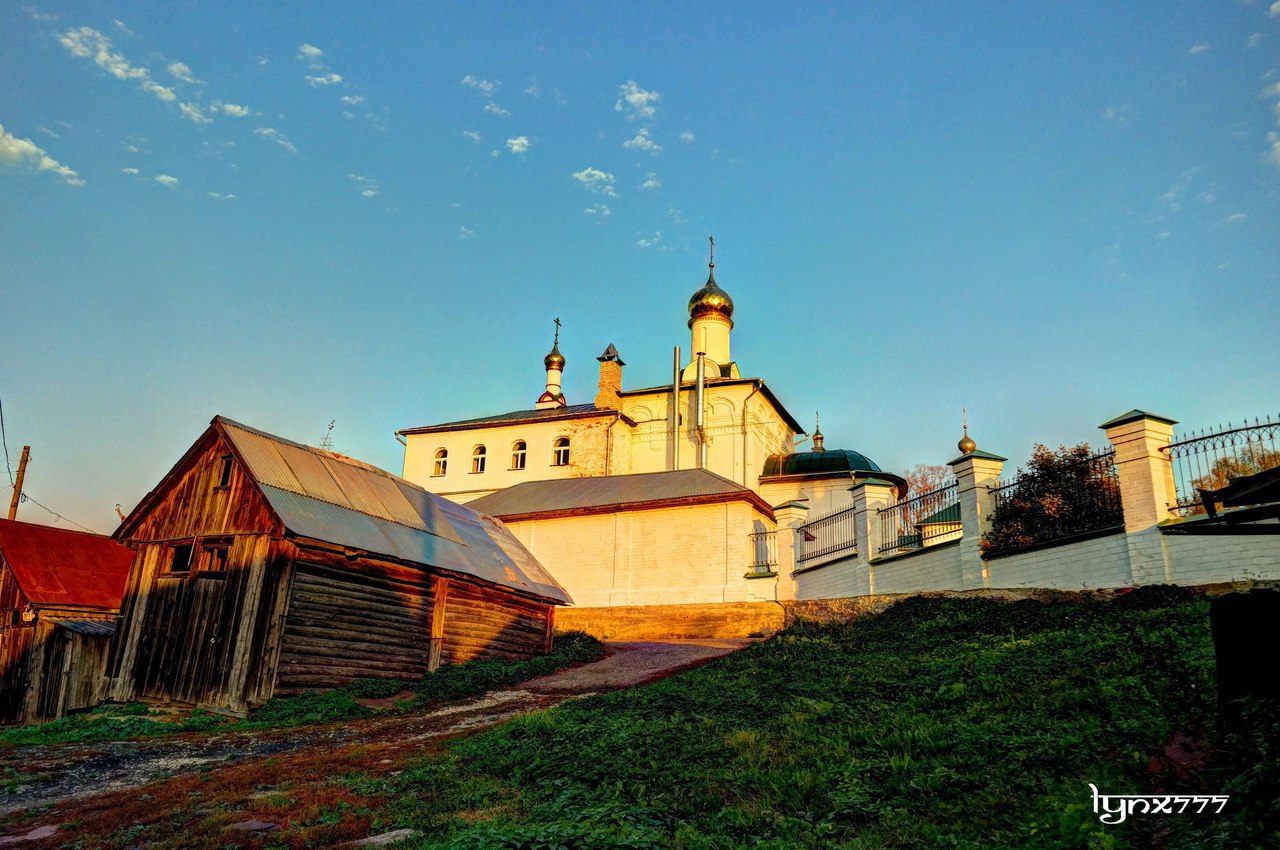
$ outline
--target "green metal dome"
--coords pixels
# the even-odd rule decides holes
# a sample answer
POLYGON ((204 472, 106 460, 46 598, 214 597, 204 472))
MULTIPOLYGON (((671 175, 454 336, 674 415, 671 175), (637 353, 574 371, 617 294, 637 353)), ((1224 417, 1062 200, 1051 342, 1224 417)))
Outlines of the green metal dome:
POLYGON ((860 453, 852 450, 837 449, 774 455, 767 458, 762 472, 762 476, 781 475, 797 475, 834 472, 860 472, 882 474, 882 470, 876 463, 860 453))

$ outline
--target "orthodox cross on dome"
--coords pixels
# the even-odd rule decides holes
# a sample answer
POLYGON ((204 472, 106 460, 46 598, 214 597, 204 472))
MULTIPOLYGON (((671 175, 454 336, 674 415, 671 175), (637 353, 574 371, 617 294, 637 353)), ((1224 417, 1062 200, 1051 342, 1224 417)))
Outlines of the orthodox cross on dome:
POLYGON ((561 325, 561 321, 557 316, 554 320, 555 329, 553 345, 558 345, 558 336, 561 325))
POLYGON ((709 267, 714 267, 714 249, 715 245, 714 241, 714 237, 709 235, 710 250, 710 254, 709 267))

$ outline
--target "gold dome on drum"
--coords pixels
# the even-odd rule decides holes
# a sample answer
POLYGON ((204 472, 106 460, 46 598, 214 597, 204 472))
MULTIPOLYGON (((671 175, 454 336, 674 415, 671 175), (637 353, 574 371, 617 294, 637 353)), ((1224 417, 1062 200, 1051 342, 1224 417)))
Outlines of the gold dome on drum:
POLYGON ((565 359, 558 348, 558 341, 544 359, 544 365, 547 370, 556 369, 562 371, 565 365, 565 359))
POLYGON ((714 279, 714 262, 708 265, 711 270, 706 285, 693 294, 689 302, 690 325, 694 319, 710 314, 721 314, 727 319, 731 319, 734 309, 733 301, 729 294, 719 287, 714 279))

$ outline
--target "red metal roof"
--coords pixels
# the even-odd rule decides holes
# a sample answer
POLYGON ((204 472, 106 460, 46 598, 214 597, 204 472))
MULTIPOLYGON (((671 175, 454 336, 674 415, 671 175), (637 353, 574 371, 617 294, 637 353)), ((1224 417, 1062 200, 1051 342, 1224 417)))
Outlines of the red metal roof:
POLYGON ((80 606, 98 608, 119 609, 133 555, 133 551, 107 537, 17 521, 0 520, 0 555, 8 565, 28 602, 37 606, 80 606))

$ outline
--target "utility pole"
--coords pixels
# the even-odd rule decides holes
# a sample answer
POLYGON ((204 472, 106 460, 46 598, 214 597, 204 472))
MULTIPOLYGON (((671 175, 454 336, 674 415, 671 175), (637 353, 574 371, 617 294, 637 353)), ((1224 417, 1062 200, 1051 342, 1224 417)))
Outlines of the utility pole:
POLYGON ((24 446, 23 448, 8 514, 8 519, 13 521, 16 517, 17 509, 20 502, 25 473, 29 458, 30 446, 24 446))

